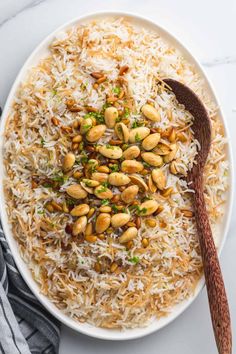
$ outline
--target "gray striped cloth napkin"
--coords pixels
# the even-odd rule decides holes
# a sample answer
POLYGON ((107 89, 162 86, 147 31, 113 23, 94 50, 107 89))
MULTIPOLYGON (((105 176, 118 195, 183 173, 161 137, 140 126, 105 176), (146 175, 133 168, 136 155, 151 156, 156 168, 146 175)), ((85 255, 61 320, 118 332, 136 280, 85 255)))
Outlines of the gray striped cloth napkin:
POLYGON ((10 250, 4 235, 1 224, 0 225, 0 354, 54 354, 58 353, 60 334, 60 325, 58 321, 46 311, 31 292, 18 271, 15 264, 10 250))

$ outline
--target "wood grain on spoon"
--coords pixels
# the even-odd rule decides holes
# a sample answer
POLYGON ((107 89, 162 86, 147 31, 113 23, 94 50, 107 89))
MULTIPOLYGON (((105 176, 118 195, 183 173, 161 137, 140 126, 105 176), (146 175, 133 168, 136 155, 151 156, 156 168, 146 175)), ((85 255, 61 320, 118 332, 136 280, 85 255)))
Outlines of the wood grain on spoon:
POLYGON ((205 276, 212 322, 217 346, 220 354, 232 354, 232 341, 231 326, 229 308, 224 285, 223 279, 215 246, 209 221, 204 198, 203 177, 203 171, 210 148, 211 142, 211 123, 206 110, 203 104, 193 91, 176 80, 166 79, 164 81, 174 93, 178 102, 184 105, 186 109, 193 115, 194 119, 192 129, 194 133, 194 137, 199 141, 201 148, 196 158, 196 163, 188 175, 188 182, 191 182, 191 188, 195 191, 193 199, 197 229, 198 233, 205 276))

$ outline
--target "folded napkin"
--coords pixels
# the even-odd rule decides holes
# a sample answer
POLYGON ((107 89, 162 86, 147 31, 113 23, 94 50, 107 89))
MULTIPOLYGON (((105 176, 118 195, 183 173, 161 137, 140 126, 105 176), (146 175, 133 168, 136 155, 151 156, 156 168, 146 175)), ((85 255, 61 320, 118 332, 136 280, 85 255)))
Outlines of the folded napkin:
POLYGON ((32 293, 22 278, 15 264, 10 250, 4 235, 1 224, 0 225, 0 354, 54 354, 58 353, 59 342, 60 338, 60 325, 58 321, 45 310, 32 293))

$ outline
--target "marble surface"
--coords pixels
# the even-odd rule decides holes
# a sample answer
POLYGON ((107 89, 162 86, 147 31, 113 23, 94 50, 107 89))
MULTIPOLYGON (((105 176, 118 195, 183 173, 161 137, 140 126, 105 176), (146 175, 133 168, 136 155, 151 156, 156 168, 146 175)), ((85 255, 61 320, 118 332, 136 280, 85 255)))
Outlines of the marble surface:
MULTIPOLYGON (((196 1, 182 0, 175 1, 171 0, 91 0, 87 1, 77 0, 0 0, 0 7, 0 105, 3 107, 12 84, 19 70, 29 54, 44 37, 63 23, 73 18, 90 12, 106 10, 116 10, 132 12, 146 16, 166 27, 184 42, 203 65, 216 90, 225 114, 231 135, 234 154, 236 154, 236 91, 234 86, 236 79, 236 43, 235 39, 236 27, 236 0, 200 0, 196 1)), ((107 342, 93 339, 78 334, 66 327, 62 327, 60 354, 93 353, 113 354, 144 353, 152 354, 157 353, 164 354, 216 354, 208 308, 206 293, 205 289, 190 308, 176 320, 167 327, 158 332, 145 338, 126 342, 107 342)), ((231 309, 234 335, 236 333, 236 279, 235 275, 236 263, 236 238, 235 234, 236 224, 236 204, 234 207, 228 238, 221 257, 221 263, 223 271, 231 309)))

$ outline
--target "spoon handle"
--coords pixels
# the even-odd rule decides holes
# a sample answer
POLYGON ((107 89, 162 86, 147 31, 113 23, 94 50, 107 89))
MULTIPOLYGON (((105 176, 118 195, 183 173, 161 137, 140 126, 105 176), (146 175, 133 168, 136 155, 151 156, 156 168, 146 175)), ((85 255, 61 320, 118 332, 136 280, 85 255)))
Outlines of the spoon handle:
POLYGON ((195 192, 194 197, 195 215, 197 228, 201 250, 206 283, 209 303, 213 327, 217 346, 220 354, 232 354, 232 340, 230 316, 228 303, 218 257, 214 242, 206 208, 203 191, 203 187, 202 176, 200 176, 195 179, 194 188, 195 192))

